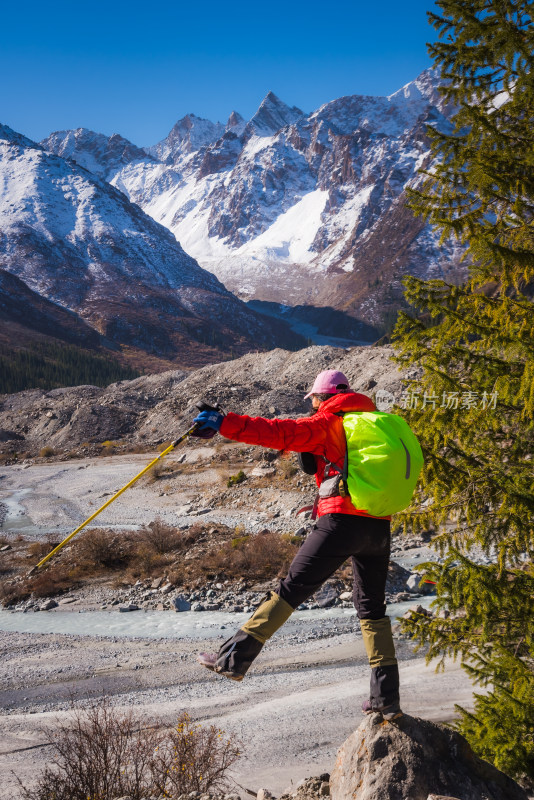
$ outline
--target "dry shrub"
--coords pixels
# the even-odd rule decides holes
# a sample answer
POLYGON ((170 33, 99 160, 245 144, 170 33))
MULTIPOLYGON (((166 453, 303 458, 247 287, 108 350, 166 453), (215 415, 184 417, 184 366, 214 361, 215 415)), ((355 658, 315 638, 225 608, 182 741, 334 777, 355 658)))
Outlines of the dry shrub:
POLYGON ((281 473, 284 479, 289 479, 295 476, 298 471, 299 471, 297 466, 294 462, 293 459, 285 456, 278 460, 277 467, 281 473))
POLYGON ((52 548, 47 541, 34 541, 29 544, 27 550, 27 554, 31 557, 38 561, 48 554, 52 548))
POLYGON ((160 571, 168 562, 166 558, 160 554, 156 553, 155 550, 145 543, 140 543, 131 554, 128 566, 128 574, 131 578, 140 579, 146 578, 152 576, 156 571, 160 571))
POLYGON ((45 446, 39 450, 39 456, 43 458, 47 458, 51 457, 55 455, 55 451, 53 447, 49 446, 45 446))
POLYGON ((41 598, 55 596, 72 588, 78 584, 75 571, 63 565, 44 566, 41 571, 26 581, 28 587, 36 598, 41 598))
POLYGON ((164 471, 163 465, 161 461, 157 461, 149 471, 145 474, 144 479, 145 483, 151 484, 157 481, 162 475, 164 471))
POLYGON ((183 548, 183 537, 181 531, 158 518, 142 529, 141 534, 147 545, 159 554, 166 554, 183 548))
POLYGON ((2 605, 6 606, 15 604, 29 598, 32 594, 37 598, 52 597, 68 590, 79 584, 77 577, 77 571, 63 566, 44 566, 41 571, 31 577, 11 583, 0 584, 0 598, 2 605))
POLYGON ((227 542, 218 550, 207 555, 204 563, 207 570, 223 573, 228 578, 238 577, 244 575, 255 580, 262 580, 274 577, 279 573, 286 573, 291 561, 298 550, 298 546, 279 533, 272 532, 250 536, 235 537, 231 542, 227 542))
POLYGON ((185 793, 225 788, 227 784, 227 772, 241 754, 238 745, 221 730, 213 726, 206 728, 192 722, 187 713, 181 716, 175 729, 166 730, 157 722, 147 718, 139 719, 131 712, 120 712, 113 708, 107 697, 83 710, 75 709, 70 720, 60 723, 53 733, 48 734, 48 744, 54 748, 54 766, 45 768, 35 789, 28 789, 19 781, 25 800, 111 800, 126 796, 134 800, 150 797, 165 797, 174 800, 185 793))
POLYGON ((94 567, 115 568, 123 564, 123 560, 118 549, 115 535, 112 531, 96 528, 84 531, 76 543, 76 558, 87 571, 92 571, 94 567))
POLYGON ((21 582, 12 583, 4 582, 0 582, 0 604, 5 607, 17 604, 28 599, 30 597, 31 591, 25 580, 21 582))
POLYGON ((163 797, 177 798, 192 791, 201 792, 224 788, 227 784, 226 773, 241 755, 238 745, 231 738, 227 738, 224 731, 214 726, 204 727, 193 722, 187 713, 183 713, 174 729, 170 730, 158 749, 155 760, 155 772, 158 777, 156 784, 158 790, 163 797))

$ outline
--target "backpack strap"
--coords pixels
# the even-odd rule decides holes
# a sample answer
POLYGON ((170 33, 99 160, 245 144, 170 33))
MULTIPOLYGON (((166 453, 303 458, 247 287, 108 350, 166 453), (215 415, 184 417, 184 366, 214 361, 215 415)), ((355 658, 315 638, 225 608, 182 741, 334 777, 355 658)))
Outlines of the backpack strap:
MULTIPOLYGON (((331 462, 327 462, 323 479, 327 476, 327 469, 331 468, 341 474, 345 485, 347 485, 348 473, 348 444, 345 431, 344 426, 342 426, 343 430, 343 434, 345 442, 345 454, 344 459, 343 468, 341 469, 331 462)), ((345 416, 345 412, 337 412, 335 415, 342 418, 345 416)))

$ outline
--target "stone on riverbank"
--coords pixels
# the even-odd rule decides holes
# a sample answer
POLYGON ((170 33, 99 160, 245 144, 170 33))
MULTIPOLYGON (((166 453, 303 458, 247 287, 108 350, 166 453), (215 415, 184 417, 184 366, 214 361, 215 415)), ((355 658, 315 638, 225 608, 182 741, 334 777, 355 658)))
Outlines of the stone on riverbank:
POLYGON ((172 599, 173 608, 177 612, 183 612, 191 610, 191 604, 184 595, 178 595, 172 599))
POLYGON ((379 713, 368 716, 339 749, 330 782, 331 800, 390 800, 394 797, 427 800, 429 794, 445 795, 465 800, 527 800, 527 795, 518 784, 491 765, 476 756, 467 742, 460 734, 439 724, 406 715, 392 723, 386 723, 379 713))

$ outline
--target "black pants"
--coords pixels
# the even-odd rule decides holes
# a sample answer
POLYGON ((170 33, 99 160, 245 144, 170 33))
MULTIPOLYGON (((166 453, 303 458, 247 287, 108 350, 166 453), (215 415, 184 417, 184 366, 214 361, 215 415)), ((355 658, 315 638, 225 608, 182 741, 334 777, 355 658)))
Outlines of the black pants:
POLYGON ((216 669, 232 676, 244 676, 265 643, 288 618, 294 609, 307 599, 350 557, 353 565, 354 577, 353 599, 361 624, 363 640, 371 668, 370 698, 364 706, 376 710, 390 709, 399 703, 399 675, 389 618, 385 617, 385 589, 390 553, 390 521, 348 514, 329 514, 321 517, 291 563, 287 577, 280 582, 278 594, 272 592, 236 634, 225 642, 219 650, 216 669))
POLYGON ((346 514, 327 514, 318 519, 315 526, 292 561, 287 577, 280 582, 278 595, 292 607, 296 608, 314 594, 327 579, 350 557, 352 561, 354 578, 353 599, 359 618, 379 620, 386 615, 385 587, 388 570, 391 537, 389 520, 346 514))

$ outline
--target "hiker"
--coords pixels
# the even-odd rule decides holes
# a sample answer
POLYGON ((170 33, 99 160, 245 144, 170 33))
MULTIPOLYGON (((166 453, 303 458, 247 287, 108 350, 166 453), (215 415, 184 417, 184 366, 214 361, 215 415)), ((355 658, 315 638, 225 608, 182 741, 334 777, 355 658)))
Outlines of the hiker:
POLYGON ((340 496, 336 480, 327 482, 331 477, 339 476, 345 461, 346 444, 342 414, 355 411, 376 411, 375 403, 368 397, 350 390, 347 377, 338 370, 326 370, 319 374, 305 399, 311 397, 314 413, 309 417, 297 419, 269 419, 229 413, 225 416, 217 411, 203 411, 195 419, 202 431, 218 431, 226 438, 250 444, 299 453, 299 461, 307 473, 314 473, 320 490, 315 524, 291 563, 287 576, 281 581, 277 592, 271 591, 246 623, 213 654, 200 653, 197 660, 205 667, 227 678, 241 681, 266 642, 287 620, 295 609, 309 598, 350 557, 352 561, 354 577, 353 600, 360 622, 365 647, 371 669, 370 696, 362 705, 363 713, 382 712, 385 719, 394 719, 402 714, 399 703, 399 674, 389 618, 386 614, 385 588, 390 552, 390 517, 375 517, 354 506, 348 494, 340 496), (334 484, 331 493, 320 489, 323 483, 327 486, 334 484))

